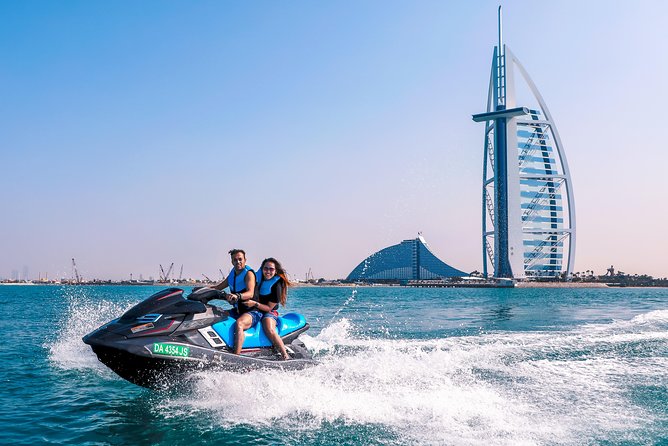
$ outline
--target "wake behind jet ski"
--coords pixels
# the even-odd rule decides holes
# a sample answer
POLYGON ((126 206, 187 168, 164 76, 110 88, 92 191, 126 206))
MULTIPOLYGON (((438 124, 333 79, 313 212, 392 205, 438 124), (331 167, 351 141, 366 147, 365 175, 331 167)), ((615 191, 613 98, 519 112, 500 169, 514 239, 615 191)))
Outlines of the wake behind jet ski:
POLYGON ((227 299, 227 293, 207 288, 197 289, 185 299, 182 288, 169 288, 156 293, 130 309, 119 318, 111 321, 84 337, 83 341, 92 347, 99 360, 124 379, 141 386, 156 389, 169 388, 181 378, 191 372, 214 367, 232 371, 244 371, 262 368, 273 368, 287 370, 301 369, 316 364, 298 336, 309 328, 304 317, 296 313, 288 313, 279 317, 277 328, 291 359, 283 360, 274 352, 271 342, 266 336, 260 324, 247 330, 241 355, 233 354, 235 320, 219 308, 207 303, 215 299, 227 299))

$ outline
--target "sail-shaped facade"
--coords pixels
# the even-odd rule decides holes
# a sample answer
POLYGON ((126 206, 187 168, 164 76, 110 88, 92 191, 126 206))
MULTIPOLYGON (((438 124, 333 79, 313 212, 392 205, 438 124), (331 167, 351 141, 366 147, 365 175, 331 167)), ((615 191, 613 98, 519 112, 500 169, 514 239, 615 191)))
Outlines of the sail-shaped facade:
POLYGON ((574 199, 571 179, 563 146, 553 119, 542 97, 525 69, 501 38, 501 12, 499 7, 499 44, 494 50, 486 112, 472 116, 475 122, 485 122, 484 157, 482 195, 482 214, 483 273, 488 276, 488 267, 492 267, 494 277, 525 278, 568 276, 573 270, 576 232, 574 199))

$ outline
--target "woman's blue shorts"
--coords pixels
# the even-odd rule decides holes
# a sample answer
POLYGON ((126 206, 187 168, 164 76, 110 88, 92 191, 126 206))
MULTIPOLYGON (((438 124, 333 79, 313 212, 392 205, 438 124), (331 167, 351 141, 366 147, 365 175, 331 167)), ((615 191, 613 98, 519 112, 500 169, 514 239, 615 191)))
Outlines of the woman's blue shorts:
POLYGON ((274 311, 272 311, 270 312, 264 313, 262 316, 262 320, 269 318, 274 319, 277 325, 278 323, 278 316, 279 318, 278 312, 274 311))

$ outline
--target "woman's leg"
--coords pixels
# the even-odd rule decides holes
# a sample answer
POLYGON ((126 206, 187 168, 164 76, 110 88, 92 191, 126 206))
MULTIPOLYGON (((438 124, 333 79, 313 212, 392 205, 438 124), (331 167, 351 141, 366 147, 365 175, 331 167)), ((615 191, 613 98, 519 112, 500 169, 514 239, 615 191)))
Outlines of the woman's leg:
POLYGON ((235 324, 235 334, 234 353, 238 355, 241 351, 245 337, 245 330, 251 327, 252 323, 252 318, 250 314, 246 313, 240 316, 237 320, 235 324))
POLYGON ((276 331, 276 320, 270 317, 266 317, 262 319, 262 325, 266 335, 271 341, 274 346, 278 349, 283 359, 290 359, 282 340, 276 331))

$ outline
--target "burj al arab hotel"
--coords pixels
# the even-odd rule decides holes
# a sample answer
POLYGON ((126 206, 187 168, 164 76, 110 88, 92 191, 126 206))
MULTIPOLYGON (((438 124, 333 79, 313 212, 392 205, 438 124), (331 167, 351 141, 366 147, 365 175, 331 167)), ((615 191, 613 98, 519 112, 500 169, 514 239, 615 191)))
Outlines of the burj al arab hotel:
POLYGON ((494 48, 486 112, 472 116, 475 122, 485 122, 484 157, 482 195, 482 220, 483 274, 488 277, 490 265, 493 270, 493 276, 499 278, 545 278, 570 275, 573 270, 576 236, 575 211, 572 184, 565 153, 554 121, 540 93, 524 68, 502 39, 501 7, 499 7, 498 26, 498 46, 494 48))

